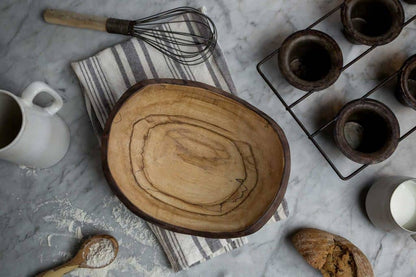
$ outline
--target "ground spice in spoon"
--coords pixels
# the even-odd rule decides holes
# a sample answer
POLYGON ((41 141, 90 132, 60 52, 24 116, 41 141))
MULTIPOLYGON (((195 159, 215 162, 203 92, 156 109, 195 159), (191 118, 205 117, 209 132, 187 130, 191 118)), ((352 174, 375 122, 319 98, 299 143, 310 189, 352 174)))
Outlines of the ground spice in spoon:
POLYGON ((115 251, 113 243, 110 240, 106 239, 100 239, 100 240, 92 244, 89 248, 89 252, 86 258, 86 264, 87 266, 96 268, 105 266, 107 265, 114 259, 115 255, 115 251))

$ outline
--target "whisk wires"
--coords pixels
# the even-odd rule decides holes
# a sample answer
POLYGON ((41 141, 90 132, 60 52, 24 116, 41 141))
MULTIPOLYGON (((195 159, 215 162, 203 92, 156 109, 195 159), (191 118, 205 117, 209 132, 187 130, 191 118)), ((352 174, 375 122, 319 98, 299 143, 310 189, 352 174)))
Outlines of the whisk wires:
POLYGON ((191 7, 179 7, 134 21, 132 29, 132 35, 142 40, 162 53, 177 62, 182 64, 191 65, 196 65, 202 63, 211 56, 216 46, 217 40, 217 33, 216 28, 212 20, 206 15, 199 10, 191 7))

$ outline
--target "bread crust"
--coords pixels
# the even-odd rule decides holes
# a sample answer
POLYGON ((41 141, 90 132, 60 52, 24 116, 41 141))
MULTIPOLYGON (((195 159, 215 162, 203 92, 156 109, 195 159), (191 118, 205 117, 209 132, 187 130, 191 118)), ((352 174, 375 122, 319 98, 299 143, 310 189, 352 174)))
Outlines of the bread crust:
POLYGON ((292 238, 292 242, 297 250, 311 266, 321 271, 323 276, 348 277, 374 277, 374 275, 372 267, 366 256, 354 244, 342 237, 317 229, 308 228, 298 231, 292 238), (329 272, 328 268, 334 267, 337 270, 329 272), (339 268, 340 264, 345 266, 344 270, 339 268), (338 260, 339 264, 334 265, 334 260, 338 260))

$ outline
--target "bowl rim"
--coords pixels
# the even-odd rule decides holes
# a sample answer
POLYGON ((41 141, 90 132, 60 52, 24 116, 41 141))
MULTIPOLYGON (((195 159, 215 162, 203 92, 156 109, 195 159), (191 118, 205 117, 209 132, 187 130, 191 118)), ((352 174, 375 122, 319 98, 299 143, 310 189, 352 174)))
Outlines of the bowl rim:
POLYGON ((412 108, 416 110, 416 98, 412 93, 411 95, 408 83, 410 75, 411 72, 416 71, 416 55, 414 55, 410 57, 405 61, 400 73, 399 78, 400 92, 406 100, 407 105, 412 108))
POLYGON ((232 238, 244 236, 254 233, 264 226, 274 214, 279 206, 282 202, 286 191, 289 179, 291 166, 289 143, 281 127, 271 118, 263 112, 245 101, 232 94, 212 86, 200 82, 176 79, 162 78, 164 79, 150 79, 139 82, 128 89, 115 104, 106 122, 101 139, 101 154, 102 166, 106 180, 113 192, 129 210, 146 221, 168 230, 180 233, 211 238, 232 238), (247 108, 255 112, 267 121, 277 134, 282 144, 283 156, 285 162, 279 189, 271 204, 266 208, 264 213, 253 223, 244 229, 236 231, 216 232, 195 230, 175 225, 158 219, 142 211, 127 198, 120 190, 110 171, 107 159, 107 155, 109 136, 113 119, 121 107, 130 97, 136 93, 140 93, 146 86, 153 85, 159 85, 167 84, 187 86, 191 86, 206 89, 213 93, 230 98, 241 104, 247 108))
POLYGON ((372 164, 379 163, 389 158, 395 151, 399 143, 400 133, 400 126, 396 116, 391 110, 391 109, 384 104, 376 100, 367 98, 368 99, 360 99, 354 100, 348 103, 339 111, 335 125, 334 132, 334 139, 339 150, 348 158, 356 163, 365 164, 372 164), (344 127, 350 115, 356 111, 354 109, 370 110, 374 111, 384 119, 390 126, 392 134, 391 141, 389 142, 381 149, 371 153, 365 153, 357 151, 350 146, 347 141, 344 134, 344 127))
POLYGON ((357 31, 353 26, 352 21, 350 16, 352 9, 353 5, 361 0, 345 0, 342 6, 341 11, 341 20, 344 27, 344 30, 350 38, 356 42, 356 43, 371 46, 375 46, 384 45, 389 43, 396 39, 401 33, 405 19, 404 9, 402 5, 399 0, 390 0, 392 5, 396 8, 397 13, 396 20, 393 21, 391 26, 387 33, 378 36, 372 37, 363 34, 357 31))
POLYGON ((278 53, 278 66, 284 78, 294 87, 304 91, 308 91, 312 90, 317 91, 323 90, 329 87, 337 81, 342 71, 343 63, 343 53, 338 43, 329 35, 321 31, 313 29, 305 29, 296 32, 287 37, 283 42, 278 53), (304 80, 299 77, 290 70, 289 62, 288 58, 293 46, 299 41, 306 40, 306 38, 319 44, 327 50, 331 59, 331 68, 327 74, 322 79, 311 81, 304 80))

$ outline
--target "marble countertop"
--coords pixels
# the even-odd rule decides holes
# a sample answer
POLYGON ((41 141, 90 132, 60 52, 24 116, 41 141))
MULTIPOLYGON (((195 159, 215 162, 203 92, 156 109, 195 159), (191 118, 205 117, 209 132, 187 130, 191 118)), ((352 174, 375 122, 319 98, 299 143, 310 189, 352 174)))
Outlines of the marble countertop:
MULTIPOLYGON (((24 87, 35 80, 46 81, 64 97, 65 106, 59 113, 69 126, 71 134, 71 145, 66 157, 56 166, 43 170, 32 170, 0 161, 0 276, 29 276, 64 261, 73 254, 82 236, 102 232, 111 233, 120 240, 119 262, 108 269, 95 273, 78 270, 71 276, 161 276, 174 275, 163 252, 144 223, 128 211, 111 192, 101 171, 100 152, 88 118, 79 84, 69 64, 126 39, 121 36, 46 25, 41 18, 41 11, 47 7, 63 8, 81 12, 130 18, 138 18, 181 5, 204 6, 217 25, 220 43, 224 51, 240 97, 248 101, 271 116, 285 131, 291 147, 292 171, 286 195, 291 215, 287 220, 271 225, 250 236, 248 245, 177 274, 177 276, 320 276, 320 273, 310 268, 290 243, 289 236, 300 227, 315 227, 342 235, 360 247, 372 263, 376 276, 414 276, 416 271, 416 243, 408 236, 384 233, 371 225, 363 210, 363 198, 368 187, 375 179, 388 175, 415 175, 416 133, 399 146, 393 157, 383 163, 373 166, 349 181, 341 181, 297 125, 256 72, 256 64, 294 31, 304 28, 339 2, 330 0, 254 1, 247 0, 213 1, 123 0, 56 1, 48 0, 1 0, 0 8, 0 88, 20 94, 24 87)), ((416 53, 416 23, 411 23, 393 43, 379 48, 345 72, 334 86, 314 96, 309 103, 298 107, 304 121, 311 126, 333 114, 342 104, 374 86, 377 81, 396 70, 407 57, 416 53)), ((349 45, 338 31, 341 29, 337 13, 318 27, 332 32, 342 48, 345 60, 350 60, 366 47, 349 45)), ((398 115, 403 133, 416 121, 415 113, 400 106, 391 96, 394 84, 382 90, 379 97, 389 102, 398 115)), ((416 6, 405 5, 406 14, 416 14, 416 6)), ((289 92, 293 89, 279 82, 279 89, 289 92)))

